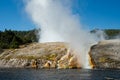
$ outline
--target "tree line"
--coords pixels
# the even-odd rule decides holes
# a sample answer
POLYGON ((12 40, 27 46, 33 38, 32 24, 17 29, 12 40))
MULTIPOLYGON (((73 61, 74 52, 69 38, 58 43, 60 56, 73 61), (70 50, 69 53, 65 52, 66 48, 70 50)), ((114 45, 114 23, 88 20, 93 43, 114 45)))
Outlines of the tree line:
POLYGON ((36 37, 37 30, 33 29, 35 30, 23 31, 19 31, 9 30, 5 29, 5 31, 0 31, 0 48, 4 49, 13 48, 19 48, 20 45, 34 42, 37 42, 37 35, 36 37))
POLYGON ((120 29, 105 29, 104 31, 105 33, 108 37, 108 39, 114 39, 116 35, 117 36, 120 36, 120 29))
MULTIPOLYGON (((9 30, 5 29, 5 31, 0 31, 0 48, 4 49, 15 48, 19 48, 19 46, 25 44, 34 42, 38 42, 38 39, 36 35, 38 32, 39 31, 40 31, 40 29, 38 30, 32 29, 34 30, 24 31, 19 31, 9 30)), ((107 39, 111 39, 115 36, 120 35, 120 29, 107 29, 103 30, 107 36, 107 39)), ((98 30, 92 30, 91 33, 96 33, 94 32, 98 30)))
POLYGON ((105 38, 109 40, 110 39, 115 39, 117 37, 115 36, 120 36, 120 29, 106 29, 102 30, 98 29, 95 29, 89 32, 94 33, 98 33, 96 32, 102 31, 104 33, 105 37, 105 38))

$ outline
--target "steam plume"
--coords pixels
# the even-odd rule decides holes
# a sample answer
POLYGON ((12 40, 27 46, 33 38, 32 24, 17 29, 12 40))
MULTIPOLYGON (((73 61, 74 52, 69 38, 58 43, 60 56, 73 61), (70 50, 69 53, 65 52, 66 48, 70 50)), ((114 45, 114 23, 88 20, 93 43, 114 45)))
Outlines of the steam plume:
POLYGON ((26 0, 26 9, 28 13, 31 17, 34 23, 40 28, 41 28, 41 33, 39 35, 40 37, 39 42, 66 42, 70 43, 71 47, 75 49, 77 54, 75 54, 79 60, 80 63, 83 68, 85 68, 89 67, 88 64, 88 58, 87 56, 90 46, 96 42, 96 41, 92 35, 88 32, 82 29, 82 27, 79 20, 80 17, 79 16, 74 14, 73 16, 71 6, 70 4, 69 6, 70 0, 26 0), (64 1, 65 1, 65 3, 61 2, 64 1))

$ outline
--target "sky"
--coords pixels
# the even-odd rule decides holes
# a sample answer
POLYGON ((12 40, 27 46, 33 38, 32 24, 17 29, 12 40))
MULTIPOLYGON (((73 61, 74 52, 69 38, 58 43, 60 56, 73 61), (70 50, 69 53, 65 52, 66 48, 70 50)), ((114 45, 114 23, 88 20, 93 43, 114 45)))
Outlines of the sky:
MULTIPOLYGON (((73 14, 78 14, 80 17, 80 22, 83 26, 83 27, 91 30, 94 29, 120 29, 120 0, 73 0, 72 5, 73 3, 73 9, 72 7, 73 14)), ((0 30, 10 29, 13 30, 30 30, 36 28, 35 24, 32 22, 28 16, 25 11, 24 5, 22 1, 23 0, 0 0, 0 30)))

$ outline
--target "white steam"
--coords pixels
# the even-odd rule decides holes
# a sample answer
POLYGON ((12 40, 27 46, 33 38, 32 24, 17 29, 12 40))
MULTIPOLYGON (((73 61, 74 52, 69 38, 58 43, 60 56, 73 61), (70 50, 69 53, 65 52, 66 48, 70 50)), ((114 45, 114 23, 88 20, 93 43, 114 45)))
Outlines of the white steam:
POLYGON ((96 36, 96 39, 99 39, 95 41, 100 41, 104 40, 108 37, 106 33, 102 30, 98 29, 95 29, 93 35, 96 36))
POLYGON ((120 32, 119 34, 113 37, 113 39, 120 39, 120 32))
POLYGON ((72 7, 68 4, 66 3, 70 3, 70 0, 65 0, 67 2, 63 4, 63 2, 64 0, 27 0, 26 7, 26 9, 28 13, 31 17, 34 23, 40 28, 41 28, 41 34, 39 34, 40 37, 39 42, 69 42, 72 48, 74 48, 76 50, 77 54, 75 54, 79 60, 80 63, 83 68, 88 68, 88 57, 87 57, 90 46, 96 42, 95 40, 90 33, 82 29, 82 27, 79 20, 79 16, 75 15, 72 14, 72 10, 69 8, 72 7))

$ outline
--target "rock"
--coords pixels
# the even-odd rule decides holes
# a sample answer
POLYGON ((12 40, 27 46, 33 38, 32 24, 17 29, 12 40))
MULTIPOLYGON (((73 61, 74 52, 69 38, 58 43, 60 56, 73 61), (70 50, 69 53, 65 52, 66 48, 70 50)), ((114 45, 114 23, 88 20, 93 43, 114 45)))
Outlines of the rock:
POLYGON ((72 53, 74 52, 72 50, 68 50, 67 54, 62 57, 61 58, 58 62, 58 68, 60 69, 64 68, 62 69, 71 68, 80 68, 81 67, 77 60, 77 59, 72 53))
MULTIPOLYGON (((81 66, 78 61, 75 55, 75 51, 70 49, 68 43, 58 42, 51 42, 47 43, 34 43, 21 47, 17 49, 11 49, 3 50, 0 55, 0 67, 6 68, 4 67, 11 68, 57 68, 61 69, 72 68, 81 68, 81 66)), ((91 64, 93 68, 119 68, 120 70, 120 40, 105 40, 107 41, 102 41, 97 44, 92 46, 89 53, 90 59, 90 64, 91 64)))
POLYGON ((58 66, 57 64, 58 68, 58 69, 62 69, 63 68, 64 69, 69 68, 69 64, 68 66, 70 58, 66 55, 65 55, 59 60, 58 61, 58 66))
POLYGON ((34 58, 31 62, 31 67, 34 68, 38 68, 38 64, 37 60, 34 60, 34 58))
POLYGON ((91 59, 92 63, 93 63, 95 68, 116 68, 120 69, 120 40, 119 39, 117 40, 108 40, 102 41, 95 45, 91 47, 90 54, 89 52, 91 59))
POLYGON ((43 68, 47 68, 50 69, 51 67, 52 62, 51 61, 47 61, 43 67, 43 68))
POLYGON ((57 62, 55 61, 53 61, 50 67, 53 68, 57 68, 57 62))
POLYGON ((81 68, 81 66, 78 61, 76 57, 74 56, 70 58, 69 62, 68 66, 69 64, 69 68, 73 68, 71 69, 76 68, 81 68))
POLYGON ((24 64, 25 69, 26 68, 28 68, 32 65, 29 63, 28 63, 24 64))
POLYGON ((46 43, 34 43, 23 46, 19 47, 21 48, 15 49, 11 49, 3 50, 5 51, 1 52, 0 57, 0 67, 13 67, 11 68, 15 67, 30 68, 57 68, 58 62, 63 56, 67 54, 68 49, 68 45, 67 43, 59 42, 50 42, 46 43))

